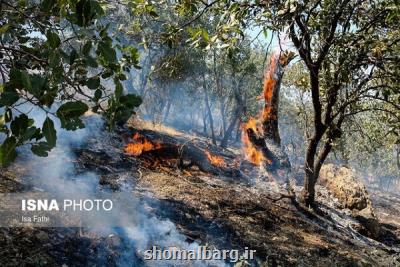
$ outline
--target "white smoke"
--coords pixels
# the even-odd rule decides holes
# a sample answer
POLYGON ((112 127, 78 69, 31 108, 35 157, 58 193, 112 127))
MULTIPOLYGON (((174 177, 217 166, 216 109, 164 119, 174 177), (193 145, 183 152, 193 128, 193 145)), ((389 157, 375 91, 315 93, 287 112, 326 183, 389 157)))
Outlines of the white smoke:
MULTIPOLYGON (((76 172, 76 157, 72 148, 84 146, 88 139, 106 140, 110 134, 105 131, 101 118, 95 114, 85 119, 86 128, 73 131, 68 131, 61 129, 59 121, 54 120, 57 133, 57 146, 49 153, 48 157, 38 157, 26 149, 22 149, 25 156, 18 160, 31 167, 26 178, 36 190, 44 191, 62 198, 71 198, 74 194, 84 195, 89 199, 93 199, 95 195, 101 188, 99 184, 99 175, 92 172, 76 172), (33 173, 35 177, 28 177, 33 173)), ((160 248, 175 247, 187 250, 197 249, 198 243, 189 243, 185 241, 185 236, 179 233, 174 224, 168 220, 161 220, 150 214, 143 207, 142 203, 130 193, 130 198, 126 200, 130 206, 135 208, 136 214, 123 215, 119 218, 126 226, 120 229, 106 228, 89 230, 94 231, 99 235, 106 236, 116 232, 122 239, 126 239, 130 247, 124 251, 119 251, 121 258, 117 261, 119 266, 137 266, 133 262, 140 258, 140 251, 149 250, 154 244, 160 248)), ((31 107, 26 107, 22 110, 29 111, 28 117, 35 119, 37 128, 41 126, 45 118, 45 112, 31 107)), ((226 266, 223 261, 210 262, 192 261, 191 266, 213 266, 226 266)), ((143 261, 145 266, 171 266, 171 264, 180 264, 170 261, 143 261)), ((128 191, 129 187, 122 189, 128 191)))

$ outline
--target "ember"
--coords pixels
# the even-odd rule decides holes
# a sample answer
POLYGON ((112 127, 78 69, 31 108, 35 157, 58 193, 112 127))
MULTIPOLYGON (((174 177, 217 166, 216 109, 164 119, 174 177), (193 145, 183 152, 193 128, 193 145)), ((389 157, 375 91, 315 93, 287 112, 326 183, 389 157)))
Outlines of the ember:
POLYGON ((205 150, 205 153, 207 157, 211 163, 211 164, 215 166, 222 167, 226 166, 225 162, 223 158, 219 156, 213 155, 207 150, 205 150))
POLYGON ((148 140, 144 137, 143 137, 138 133, 137 133, 133 136, 134 142, 128 143, 125 148, 124 150, 125 152, 134 156, 138 156, 142 154, 144 152, 153 150, 161 148, 161 144, 157 143, 153 143, 148 140))

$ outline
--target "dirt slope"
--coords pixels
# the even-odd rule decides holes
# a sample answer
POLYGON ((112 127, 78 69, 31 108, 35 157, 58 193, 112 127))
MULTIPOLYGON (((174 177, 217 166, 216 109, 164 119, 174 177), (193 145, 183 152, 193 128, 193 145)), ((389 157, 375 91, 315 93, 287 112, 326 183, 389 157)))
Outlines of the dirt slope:
MULTIPOLYGON (((149 212, 158 218, 171 220, 189 240, 220 248, 244 248, 257 249, 257 261, 250 263, 254 266, 311 266, 400 266, 399 212, 400 198, 385 194, 372 194, 371 199, 382 227, 381 236, 375 240, 367 238, 348 226, 350 218, 345 212, 330 205, 334 200, 324 187, 318 187, 319 213, 297 207, 287 198, 279 199, 284 190, 282 186, 274 182, 256 179, 257 169, 246 172, 247 180, 206 173, 193 166, 182 170, 159 160, 153 162, 148 158, 137 158, 126 155, 123 151, 125 143, 123 136, 114 135, 107 144, 99 140, 91 139, 85 148, 76 150, 76 165, 78 170, 92 171, 100 176, 99 186, 113 190, 120 190, 128 182, 135 185, 132 192, 141 199, 149 212)), ((11 229, 3 228, 0 232, 0 262, 4 267, 20 261, 25 262, 20 266, 62 266, 60 259, 68 259, 68 266, 95 266, 96 262, 92 255, 101 255, 108 266, 117 266, 114 259, 118 257, 119 245, 115 245, 113 239, 80 233, 81 229, 11 229)), ((29 172, 29 166, 20 166, 11 171, 2 173, 3 179, 0 179, 0 188, 2 192, 23 190, 27 185, 19 178, 25 172, 29 172)), ((201 145, 209 148, 209 144, 200 138, 195 138, 201 145)), ((178 135, 188 141, 194 139, 187 135, 178 135)), ((235 156, 234 149, 225 153, 235 156)), ((176 133, 163 132, 172 136, 176 133)))

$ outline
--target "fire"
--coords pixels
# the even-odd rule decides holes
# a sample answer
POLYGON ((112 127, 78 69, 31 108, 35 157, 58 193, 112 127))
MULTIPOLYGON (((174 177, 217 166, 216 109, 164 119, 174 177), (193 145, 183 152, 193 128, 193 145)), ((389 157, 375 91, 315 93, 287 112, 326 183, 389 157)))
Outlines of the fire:
POLYGON ((222 167, 226 166, 225 162, 223 158, 219 156, 213 155, 207 150, 205 150, 205 153, 207 157, 211 163, 211 164, 215 166, 222 167))
POLYGON ((243 148, 245 154, 245 158, 251 162, 255 165, 260 166, 261 164, 264 160, 264 156, 260 150, 255 147, 249 139, 247 132, 248 129, 251 129, 255 134, 259 133, 257 125, 257 121, 255 118, 251 117, 247 123, 242 126, 243 130, 242 138, 243 148))
POLYGON ((125 148, 124 151, 129 154, 134 156, 138 156, 142 154, 144 152, 153 150, 161 148, 161 144, 157 143, 153 143, 143 137, 137 132, 133 137, 134 141, 135 142, 128 143, 125 148))
POLYGON ((257 118, 251 117, 242 127, 243 131, 242 138, 243 148, 245 155, 246 159, 256 165, 260 166, 262 162, 271 162, 265 158, 262 152, 254 146, 252 142, 249 139, 248 130, 252 130, 253 133, 257 135, 262 135, 262 129, 257 125, 259 120, 265 120, 271 117, 271 108, 273 95, 273 91, 276 84, 274 77, 274 73, 276 72, 277 64, 277 60, 278 54, 273 54, 270 61, 270 66, 268 70, 265 75, 264 79, 263 94, 256 99, 260 99, 264 98, 265 103, 264 107, 262 111, 257 118))
POLYGON ((278 54, 273 54, 270 61, 270 66, 268 70, 265 75, 264 80, 263 95, 265 103, 264 108, 262 114, 262 118, 264 119, 268 119, 271 115, 271 109, 273 93, 276 82, 274 78, 274 73, 276 72, 277 64, 277 60, 278 54))

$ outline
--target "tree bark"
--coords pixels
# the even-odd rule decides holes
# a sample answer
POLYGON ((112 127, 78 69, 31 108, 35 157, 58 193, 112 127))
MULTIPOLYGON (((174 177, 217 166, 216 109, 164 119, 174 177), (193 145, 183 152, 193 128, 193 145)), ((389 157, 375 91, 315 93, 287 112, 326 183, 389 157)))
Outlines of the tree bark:
POLYGON ((239 118, 240 111, 236 111, 229 125, 224 134, 224 136, 222 140, 220 145, 222 148, 226 148, 228 144, 228 142, 232 135, 232 133, 237 122, 238 122, 239 118))
POLYGON ((204 111, 202 115, 203 127, 203 131, 204 135, 207 135, 207 111, 204 111))
POLYGON ((222 126, 223 134, 226 130, 226 116, 225 111, 226 109, 224 99, 221 99, 220 102, 220 112, 222 124, 222 126))
POLYGON ((203 73, 203 87, 205 98, 205 102, 208 113, 208 115, 210 126, 212 141, 213 144, 216 145, 216 141, 214 129, 213 117, 212 114, 209 100, 208 91, 205 76, 203 73))
MULTIPOLYGON (((270 73, 275 77, 271 77, 275 82, 273 86, 271 94, 270 101, 265 101, 264 110, 269 110, 268 116, 264 117, 262 123, 263 130, 264 134, 264 138, 271 140, 276 144, 280 146, 281 142, 279 131, 278 123, 279 99, 280 90, 282 78, 284 73, 282 63, 281 65, 279 61, 279 57, 277 57, 276 61, 276 68, 274 73, 270 73)), ((264 95, 266 90, 268 90, 267 86, 269 85, 268 81, 265 81, 264 86, 264 95)), ((266 77, 267 80, 270 77, 266 77)))

